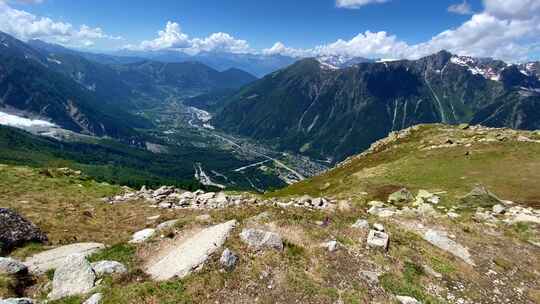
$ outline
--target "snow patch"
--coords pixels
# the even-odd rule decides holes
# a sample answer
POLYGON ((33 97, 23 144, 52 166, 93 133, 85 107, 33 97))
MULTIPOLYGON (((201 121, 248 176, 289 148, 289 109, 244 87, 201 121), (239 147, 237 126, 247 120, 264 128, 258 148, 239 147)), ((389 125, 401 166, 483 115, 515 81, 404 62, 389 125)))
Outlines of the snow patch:
POLYGON ((54 63, 59 65, 63 63, 62 62, 56 59, 52 58, 47 58, 47 61, 50 62, 54 63))

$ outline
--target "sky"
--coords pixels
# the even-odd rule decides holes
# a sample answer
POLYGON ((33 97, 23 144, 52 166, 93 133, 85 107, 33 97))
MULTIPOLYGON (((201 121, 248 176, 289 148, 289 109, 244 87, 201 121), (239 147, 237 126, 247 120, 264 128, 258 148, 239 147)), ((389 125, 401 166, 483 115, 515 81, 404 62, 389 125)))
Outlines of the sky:
POLYGON ((122 49, 141 51, 173 50, 194 55, 203 52, 223 52, 274 55, 278 54, 296 57, 337 56, 395 59, 402 58, 418 58, 444 49, 462 55, 496 58, 514 62, 540 59, 540 0, 271 0, 162 0, 158 1, 136 0, 0 0, 0 29, 23 40, 40 39, 70 47, 92 51, 110 51, 122 49))

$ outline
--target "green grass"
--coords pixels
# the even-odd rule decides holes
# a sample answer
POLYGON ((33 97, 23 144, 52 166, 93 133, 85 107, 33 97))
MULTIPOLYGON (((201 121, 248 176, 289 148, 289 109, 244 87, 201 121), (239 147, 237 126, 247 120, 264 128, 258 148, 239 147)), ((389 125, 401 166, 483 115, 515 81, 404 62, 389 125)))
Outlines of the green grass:
POLYGON ((95 262, 104 260, 115 261, 119 262, 127 266, 128 269, 132 268, 135 262, 136 247, 130 244, 123 243, 119 243, 104 249, 90 256, 88 259, 91 262, 95 262))

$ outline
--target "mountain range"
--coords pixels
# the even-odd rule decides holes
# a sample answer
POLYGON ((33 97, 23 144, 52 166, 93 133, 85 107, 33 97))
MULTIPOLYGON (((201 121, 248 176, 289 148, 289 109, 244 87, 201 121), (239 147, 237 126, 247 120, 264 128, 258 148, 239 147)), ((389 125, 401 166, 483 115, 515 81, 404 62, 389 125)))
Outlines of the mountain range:
POLYGON ((240 134, 274 144, 281 149, 302 153, 313 157, 338 161, 367 148, 370 144, 391 132, 421 123, 445 123, 450 124, 467 123, 521 129, 540 129, 540 87, 538 63, 511 65, 501 61, 458 56, 445 51, 436 54, 417 60, 362 62, 343 68, 333 65, 326 60, 305 59, 250 84, 221 100, 222 108, 212 122, 214 126, 228 132, 240 134))

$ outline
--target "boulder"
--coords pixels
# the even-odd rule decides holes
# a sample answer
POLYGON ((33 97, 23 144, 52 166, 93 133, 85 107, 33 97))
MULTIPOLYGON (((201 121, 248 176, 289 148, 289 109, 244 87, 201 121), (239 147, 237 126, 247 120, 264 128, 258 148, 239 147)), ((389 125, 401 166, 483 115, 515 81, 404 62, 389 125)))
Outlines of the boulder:
POLYGON ((408 189, 404 188, 400 190, 393 193, 389 195, 388 200, 389 203, 398 203, 409 202, 413 200, 414 199, 413 195, 408 189))
POLYGON ((168 280, 174 277, 182 278, 188 275, 195 269, 203 265, 209 257, 221 247, 224 243, 232 230, 236 225, 237 221, 234 220, 204 229, 190 238, 173 247, 155 262, 147 266, 146 272, 155 280, 160 281, 168 280))
POLYGON ((94 294, 83 303, 84 304, 100 304, 102 301, 103 295, 101 293, 98 293, 94 294))
POLYGON ((389 235, 383 232, 378 231, 374 230, 370 230, 368 235, 367 242, 368 247, 375 248, 384 249, 382 250, 387 250, 389 241, 389 235))
POLYGON ((148 229, 144 229, 133 234, 132 239, 128 242, 131 243, 135 243, 133 244, 142 243, 146 241, 155 235, 156 231, 157 230, 150 228, 146 228, 148 229))
POLYGON ((233 252, 230 249, 226 248, 223 252, 220 258, 220 263, 224 268, 228 270, 232 270, 235 266, 238 260, 238 256, 233 252))
POLYGON ((17 260, 7 257, 0 257, 0 275, 12 275, 21 274, 27 272, 28 270, 27 266, 25 265, 21 262, 17 260))
POLYGON ((323 244, 322 243, 322 247, 327 249, 330 252, 334 252, 338 250, 342 245, 338 242, 334 240, 327 242, 323 244))
POLYGON ((434 204, 438 204, 440 201, 440 197, 426 190, 419 190, 417 195, 416 197, 415 204, 418 205, 424 203, 434 204))
POLYGON ((491 208, 495 205, 504 203, 495 195, 489 191, 488 191, 486 187, 480 185, 475 187, 472 191, 460 199, 460 202, 463 207, 472 208, 482 207, 485 208, 491 208))
POLYGON ((175 220, 170 220, 162 223, 158 225, 157 224, 156 230, 161 231, 172 228, 180 221, 177 219, 173 219, 175 220))
POLYGON ((373 226, 373 228, 377 231, 381 232, 385 232, 385 229, 383 225, 379 223, 375 223, 373 226))
POLYGON ((500 204, 497 204, 492 207, 492 209, 493 213, 497 215, 503 214, 506 210, 506 208, 504 205, 500 204))
POLYGON ((0 254, 9 252, 15 248, 23 245, 29 242, 34 242, 43 243, 48 241, 47 237, 38 227, 14 211, 6 208, 0 208, 0 254))
POLYGON ((279 250, 283 250, 284 247, 282 239, 280 235, 276 233, 257 229, 244 229, 240 235, 241 240, 248 245, 248 247, 256 250, 260 250, 268 248, 273 249, 279 250))
POLYGON ((421 302, 414 298, 407 296, 396 296, 396 299, 402 304, 422 304, 421 302))
POLYGON ((39 253, 27 259, 24 263, 32 273, 43 273, 49 270, 59 268, 68 256, 75 254, 86 256, 93 254, 101 249, 105 248, 105 245, 100 243, 75 243, 39 253))
POLYGON ((423 238, 430 243, 435 246, 447 252, 448 252, 461 259, 471 266, 476 266, 467 248, 459 244, 453 240, 448 237, 446 232, 429 229, 423 234, 423 238))
POLYGON ((368 213, 381 218, 386 218, 394 216, 396 214, 396 210, 393 208, 386 208, 382 207, 372 206, 368 211, 368 213))
POLYGON ((104 260, 104 261, 95 262, 91 264, 92 267, 97 276, 100 277, 105 276, 103 275, 122 274, 127 273, 127 269, 125 265, 116 261, 108 261, 104 260))
POLYGON ((369 224, 367 220, 363 219, 359 219, 350 227, 358 229, 367 229, 369 228, 369 224))
POLYGON ((66 297, 84 294, 89 292, 94 288, 95 284, 96 276, 90 264, 83 255, 77 254, 67 257, 59 267, 55 271, 52 286, 52 291, 48 296, 52 301, 66 297))

